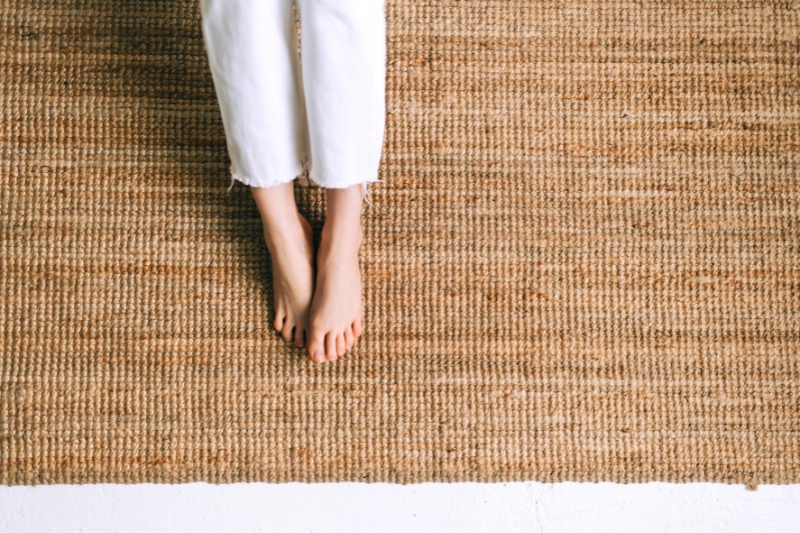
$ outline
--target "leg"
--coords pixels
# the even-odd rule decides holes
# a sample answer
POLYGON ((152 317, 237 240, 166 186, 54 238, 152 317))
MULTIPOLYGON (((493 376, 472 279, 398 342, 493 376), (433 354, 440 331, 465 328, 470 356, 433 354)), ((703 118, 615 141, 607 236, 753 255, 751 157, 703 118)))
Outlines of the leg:
POLYGON ((274 302, 274 315, 273 326, 286 342, 293 342, 298 347, 306 346, 309 336, 309 312, 315 285, 315 261, 313 243, 313 231, 308 221, 297 211, 292 182, 269 188, 250 188, 261 215, 264 238, 272 260, 272 271, 274 302))
POLYGON ((345 188, 362 183, 364 196, 368 194, 367 184, 377 181, 385 127, 386 26, 385 13, 385 0, 296 0, 302 28, 302 80, 309 135, 309 178, 320 186, 328 188, 345 188))
POLYGON ((301 160, 306 156, 308 144, 305 113, 303 105, 299 62, 291 0, 201 0, 202 26, 209 62, 225 130, 232 177, 250 186, 266 188, 288 182, 303 172, 301 160))
POLYGON ((308 350, 313 362, 334 361, 350 349, 362 332, 363 310, 362 306, 360 269, 358 255, 362 240, 361 217, 362 195, 359 185, 347 188, 330 188, 326 190, 327 217, 322 230, 320 246, 317 255, 317 270, 316 287, 310 313, 310 334, 308 350))
POLYGON ((309 179, 326 188, 327 215, 317 256, 316 288, 311 308, 309 354, 314 362, 332 361, 343 355, 361 334, 363 313, 358 252, 362 240, 361 217, 362 200, 368 195, 367 183, 377 181, 385 123, 385 70, 386 56, 384 0, 297 0, 302 28, 302 65, 304 92, 310 136, 309 179))
POLYGON ((291 0, 201 0, 203 31, 211 69, 222 116, 231 163, 232 182, 237 179, 249 186, 261 215, 265 241, 270 252, 272 264, 275 316, 273 324, 285 340, 303 347, 307 341, 308 315, 315 282, 312 231, 309 223, 297 211, 292 180, 303 171, 301 162, 307 151, 307 135, 300 83, 300 70, 291 0))

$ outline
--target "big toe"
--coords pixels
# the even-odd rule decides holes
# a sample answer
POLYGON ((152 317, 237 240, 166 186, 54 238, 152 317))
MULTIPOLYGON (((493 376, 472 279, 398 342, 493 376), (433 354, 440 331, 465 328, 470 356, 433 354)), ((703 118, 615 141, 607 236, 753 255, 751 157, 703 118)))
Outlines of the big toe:
POLYGON ((361 336, 363 331, 362 328, 362 320, 360 316, 356 318, 356 319, 351 325, 354 337, 357 338, 361 336))
POLYGON ((281 335, 284 340, 288 342, 292 342, 293 340, 296 326, 293 320, 289 318, 286 321, 282 330, 281 331, 281 335))
POLYGON ((320 334, 312 329, 308 343, 308 352, 311 359, 314 363, 322 363, 325 359, 324 334, 320 334))
POLYGON ((305 340, 307 329, 301 326, 297 326, 294 337, 295 345, 298 347, 303 347, 305 343, 305 340))

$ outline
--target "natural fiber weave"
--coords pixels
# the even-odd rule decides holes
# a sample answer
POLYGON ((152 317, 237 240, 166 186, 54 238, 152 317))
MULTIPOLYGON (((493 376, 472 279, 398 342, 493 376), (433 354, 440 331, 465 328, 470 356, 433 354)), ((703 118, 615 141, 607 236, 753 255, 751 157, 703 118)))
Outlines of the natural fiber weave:
MULTIPOLYGON (((379 185, 371 188, 374 205, 365 207, 362 257, 366 332, 342 361, 317 367, 273 331, 270 262, 253 198, 241 183, 227 195, 229 159, 201 34, 199 6, 194 0, 85 2, 2 0, 0 10, 2 122, 0 208, 0 332, 0 482, 7 484, 112 482, 357 481, 707 481, 754 484, 800 482, 800 8, 797 2, 441 0, 388 0, 387 128, 379 185)), ((324 216, 324 191, 297 183, 298 203, 319 233, 324 216)))

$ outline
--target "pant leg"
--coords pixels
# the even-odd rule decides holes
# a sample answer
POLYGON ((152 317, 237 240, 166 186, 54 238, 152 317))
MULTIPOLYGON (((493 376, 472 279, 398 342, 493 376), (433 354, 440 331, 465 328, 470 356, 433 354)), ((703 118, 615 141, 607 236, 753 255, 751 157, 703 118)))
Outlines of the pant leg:
POLYGON ((386 22, 385 15, 385 0, 297 0, 301 28, 302 78, 310 141, 309 178, 320 186, 331 188, 345 188, 359 183, 363 184, 364 195, 368 197, 367 183, 377 181, 385 127, 386 22))
POLYGON ((293 14, 292 0, 201 0, 202 28, 211 71, 224 126, 228 151, 231 162, 231 188, 235 180, 254 187, 270 187, 290 181, 303 173, 303 159, 307 158, 308 146, 305 112, 302 106, 301 74, 293 14))

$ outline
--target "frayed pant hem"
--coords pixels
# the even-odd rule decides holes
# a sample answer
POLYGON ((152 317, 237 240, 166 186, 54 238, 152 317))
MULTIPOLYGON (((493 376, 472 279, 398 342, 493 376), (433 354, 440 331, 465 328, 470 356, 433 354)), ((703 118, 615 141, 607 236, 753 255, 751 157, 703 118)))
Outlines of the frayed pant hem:
POLYGON ((318 186, 327 189, 343 189, 358 185, 362 185, 362 198, 367 204, 371 206, 373 205, 370 197, 369 184, 377 182, 385 183, 383 180, 376 178, 357 180, 353 180, 347 181, 341 184, 331 185, 322 183, 315 179, 309 175, 309 180, 318 186))
MULTIPOLYGON (((284 180, 274 180, 271 182, 264 183, 254 180, 247 176, 236 172, 231 172, 231 183, 226 192, 230 193, 236 181, 238 181, 249 187, 260 188, 267 188, 282 185, 292 181, 298 176, 293 176, 284 180)), ((297 175, 301 175, 299 171, 297 175)))

